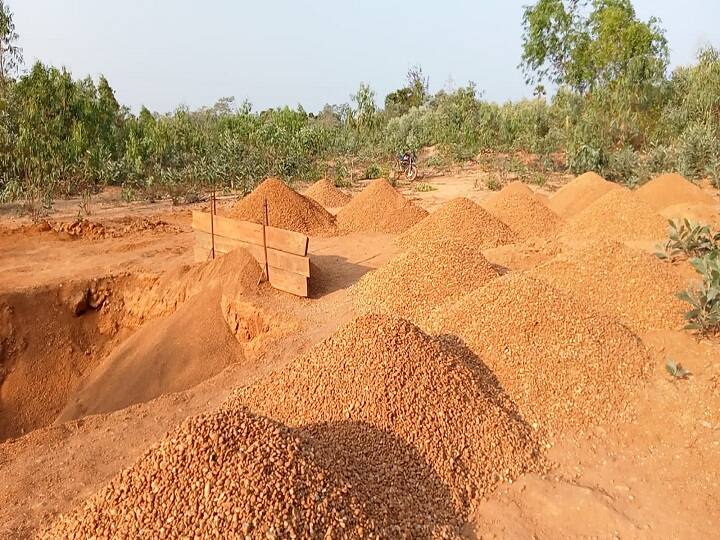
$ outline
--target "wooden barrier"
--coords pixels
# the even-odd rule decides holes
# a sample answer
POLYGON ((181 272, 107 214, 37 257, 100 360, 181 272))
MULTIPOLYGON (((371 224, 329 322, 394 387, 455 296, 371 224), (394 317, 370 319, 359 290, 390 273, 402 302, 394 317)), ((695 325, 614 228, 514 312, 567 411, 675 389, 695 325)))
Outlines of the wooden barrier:
POLYGON ((309 240, 307 236, 296 232, 267 226, 263 236, 263 225, 219 216, 212 216, 208 213, 192 211, 192 225, 195 236, 195 259, 199 261, 209 260, 212 252, 214 232, 214 245, 216 254, 223 254, 242 246, 262 265, 267 268, 269 281, 272 286, 280 290, 304 297, 308 297, 308 279, 310 275, 309 258, 307 254, 309 240))

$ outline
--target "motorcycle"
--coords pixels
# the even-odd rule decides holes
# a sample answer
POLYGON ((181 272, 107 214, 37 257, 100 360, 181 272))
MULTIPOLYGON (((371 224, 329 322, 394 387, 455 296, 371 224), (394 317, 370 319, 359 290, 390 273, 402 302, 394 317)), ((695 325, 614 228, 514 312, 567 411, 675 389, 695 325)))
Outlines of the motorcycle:
POLYGON ((410 182, 414 181, 417 177, 418 171, 416 163, 416 158, 412 153, 407 152, 398 156, 396 162, 396 168, 399 174, 404 174, 405 178, 410 182))

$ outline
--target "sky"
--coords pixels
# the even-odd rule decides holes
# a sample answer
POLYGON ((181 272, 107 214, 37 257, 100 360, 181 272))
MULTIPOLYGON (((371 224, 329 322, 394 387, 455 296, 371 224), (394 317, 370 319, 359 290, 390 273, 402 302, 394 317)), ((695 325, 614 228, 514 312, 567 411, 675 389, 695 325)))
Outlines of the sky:
MULTIPOLYGON (((307 111, 319 111, 325 103, 347 103, 361 82, 368 82, 375 91, 380 105, 386 94, 403 85, 408 68, 419 64, 430 79, 431 91, 459 87, 473 80, 487 99, 502 102, 532 95, 520 70, 522 8, 532 0, 413 0, 317 0, 313 1, 283 0, 242 1, 218 0, 5 0, 14 15, 27 66, 37 61, 69 69, 76 78, 106 76, 121 103, 136 111, 143 105, 156 112, 169 112, 181 104, 194 108, 212 105, 219 97, 234 96, 238 102, 248 99, 256 110, 285 105, 302 105, 307 111)), ((635 0, 634 4, 641 19, 658 16, 667 32, 672 66, 692 63, 699 47, 710 44, 720 47, 720 0, 635 0)))

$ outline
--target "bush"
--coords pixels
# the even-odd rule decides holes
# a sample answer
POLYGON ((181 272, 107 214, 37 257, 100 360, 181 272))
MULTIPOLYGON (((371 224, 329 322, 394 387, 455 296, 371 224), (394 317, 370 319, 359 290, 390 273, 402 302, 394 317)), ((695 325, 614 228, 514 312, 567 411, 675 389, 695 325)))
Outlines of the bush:
POLYGON ((374 179, 378 178, 382 176, 382 172, 380 167, 376 164, 372 164, 366 168, 364 175, 364 179, 374 179))
POLYGON ((708 226, 696 224, 686 219, 682 220, 669 220, 669 238, 662 250, 656 253, 659 258, 666 259, 675 259, 680 256, 699 257, 713 251, 720 249, 720 233, 713 234, 708 226))
POLYGON ((686 329, 695 330, 704 334, 714 333, 720 330, 720 250, 715 250, 700 258, 695 258, 691 262, 696 271, 702 276, 702 283, 699 287, 686 290, 678 295, 680 299, 689 303, 693 308, 684 315, 688 322, 686 329))
POLYGON ((700 178, 706 173, 707 169, 712 163, 720 149, 720 145, 712 128, 704 124, 693 124, 687 127, 680 137, 678 143, 678 170, 685 176, 689 178, 700 178))

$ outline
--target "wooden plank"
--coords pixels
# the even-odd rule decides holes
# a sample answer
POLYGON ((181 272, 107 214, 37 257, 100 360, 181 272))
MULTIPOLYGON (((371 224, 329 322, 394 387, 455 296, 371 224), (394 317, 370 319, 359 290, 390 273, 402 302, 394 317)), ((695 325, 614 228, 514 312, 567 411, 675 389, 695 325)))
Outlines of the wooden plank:
MULTIPOLYGON (((237 220, 215 215, 214 220, 214 231, 215 235, 256 245, 263 246, 263 236, 262 225, 244 221, 237 220)), ((309 240, 307 236, 301 233, 267 226, 266 232, 268 248, 304 257, 307 253, 309 240)), ((210 214, 206 213, 193 211, 192 220, 193 229, 207 233, 211 232, 210 214)))
POLYGON ((299 296, 304 297, 308 297, 308 278, 302 275, 271 267, 269 269, 269 280, 272 286, 277 289, 299 296))
POLYGON ((309 240, 307 235, 293 231, 281 229, 270 226, 266 228, 267 243, 268 247, 277 250, 305 257, 307 254, 309 240))
MULTIPOLYGON (((303 275, 276 268, 269 266, 270 279, 270 283, 274 288, 299 296, 308 297, 308 278, 303 275)), ((204 261, 209 260, 211 250, 196 246, 195 251, 196 261, 204 261)), ((222 256, 225 254, 216 250, 216 256, 222 256)))
MULTIPOLYGON (((258 245, 262 245, 263 241, 262 232, 262 225, 244 221, 236 220, 216 215, 214 218, 214 231, 215 235, 242 241, 258 245)), ((211 232, 210 214, 202 212, 193 211, 192 216, 192 225, 193 229, 209 233, 211 232)))
MULTIPOLYGON (((268 264, 276 268, 308 277, 310 277, 310 270, 309 257, 303 257, 268 248, 267 252, 268 256, 268 264)), ((248 250, 255 259, 262 265, 264 265, 264 251, 263 247, 220 236, 215 236, 215 248, 217 253, 226 253, 238 247, 242 247, 248 250)), ((212 245, 211 235, 207 233, 195 230, 196 245, 206 250, 211 249, 212 245)))

